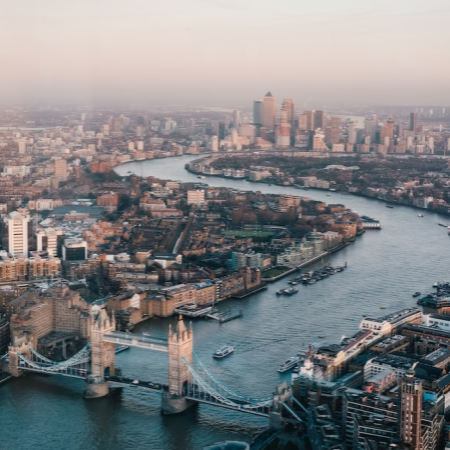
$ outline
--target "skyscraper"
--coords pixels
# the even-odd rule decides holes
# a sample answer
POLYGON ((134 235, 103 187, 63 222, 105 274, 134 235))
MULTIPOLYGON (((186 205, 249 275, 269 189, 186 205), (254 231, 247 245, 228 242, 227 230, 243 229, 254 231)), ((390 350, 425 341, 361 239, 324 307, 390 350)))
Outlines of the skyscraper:
POLYGON ((292 126, 293 126, 295 117, 295 103, 293 99, 283 99, 282 105, 282 109, 286 110, 287 114, 287 122, 292 126))
POLYGON ((306 130, 309 131, 313 131, 315 130, 314 125, 314 111, 312 110, 308 110, 303 113, 306 115, 306 130))
POLYGON ((263 99, 262 106, 262 126, 266 128, 269 132, 275 129, 276 107, 276 103, 275 99, 269 91, 263 99))
POLYGON ((288 122, 289 113, 286 109, 282 108, 280 112, 279 122, 277 127, 276 136, 276 142, 277 146, 282 147, 289 147, 290 143, 291 125, 289 121, 288 122))
POLYGON ((347 142, 350 144, 355 144, 356 142, 356 136, 355 123, 354 121, 350 121, 348 124, 347 142))
POLYGON ((257 126, 262 126, 262 101, 260 100, 255 100, 253 103, 253 123, 257 126))
POLYGON ((1 227, 2 247, 14 256, 28 256, 28 225, 30 221, 30 217, 27 211, 25 212, 14 211, 2 218, 1 227))
POLYGON ((374 143, 375 141, 377 125, 377 117, 374 113, 371 118, 366 118, 365 121, 365 134, 370 133, 370 139, 371 143, 374 143))
POLYGON ((241 122, 241 112, 238 110, 234 110, 232 114, 232 126, 237 130, 241 122))
POLYGON ((318 129, 316 128, 321 128, 323 131, 325 128, 325 112, 320 110, 318 110, 314 112, 314 130, 318 129))
POLYGON ((340 131, 341 119, 338 117, 331 117, 327 126, 325 130, 325 141, 327 144, 331 144, 331 145, 339 143, 340 137, 340 131))
POLYGON ((417 113, 413 112, 411 112, 410 115, 410 124, 409 131, 411 131, 415 132, 417 128, 418 123, 417 118, 417 113))

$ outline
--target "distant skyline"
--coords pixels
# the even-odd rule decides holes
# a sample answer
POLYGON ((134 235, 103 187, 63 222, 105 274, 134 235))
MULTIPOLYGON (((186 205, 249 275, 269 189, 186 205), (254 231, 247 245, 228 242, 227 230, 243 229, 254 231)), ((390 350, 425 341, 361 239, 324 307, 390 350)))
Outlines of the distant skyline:
POLYGON ((368 2, 353 0, 317 0, 313 2, 294 0, 175 0, 130 0, 126 2, 99 0, 19 2, 12 0, 0 0, 0 61, 0 101, 40 102, 59 100, 86 103, 101 101, 152 101, 162 103, 250 104, 253 99, 262 97, 268 90, 272 91, 279 107, 282 98, 294 98, 300 110, 305 104, 334 105, 338 103, 400 105, 450 105, 450 61, 448 57, 450 9, 449 0, 404 0, 368 2))

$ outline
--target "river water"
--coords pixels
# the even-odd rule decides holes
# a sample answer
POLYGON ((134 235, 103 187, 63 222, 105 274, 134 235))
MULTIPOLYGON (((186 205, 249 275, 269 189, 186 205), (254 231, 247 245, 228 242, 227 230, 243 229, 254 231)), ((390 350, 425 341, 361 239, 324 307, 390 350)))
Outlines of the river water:
MULTIPOLYGON (((193 323, 195 351, 216 375, 233 388, 245 394, 270 395, 276 385, 288 377, 275 371, 279 364, 310 343, 335 342, 356 332, 363 315, 380 316, 415 304, 412 294, 416 291, 424 293, 431 291, 433 282, 448 279, 448 231, 436 224, 450 221, 445 217, 407 207, 386 208, 383 202, 344 194, 266 185, 218 178, 201 180, 212 186, 226 186, 246 190, 303 195, 330 203, 342 203, 363 215, 368 215, 381 221, 382 231, 368 231, 349 246, 329 258, 332 264, 348 263, 348 269, 311 286, 299 285, 299 292, 291 297, 276 297, 275 291, 286 285, 286 279, 271 284, 268 289, 241 301, 231 300, 220 304, 221 309, 239 304, 245 312, 242 318, 224 324, 198 320, 193 323), (233 345, 236 353, 221 361, 212 360, 211 354, 223 344, 233 345), (423 212, 424 218, 418 218, 418 212, 423 212)), ((68 378, 29 375, 0 385, 0 449, 29 449, 44 448, 50 450, 105 449, 198 450, 208 444, 227 439, 239 439, 248 441, 267 425, 264 419, 203 405, 177 416, 163 417, 159 410, 160 400, 157 396, 127 389, 103 399, 87 401, 83 399, 83 381, 68 378)), ((156 382, 167 382, 167 354, 136 349, 131 349, 117 355, 117 363, 126 375, 156 382)), ((116 169, 119 174, 127 175, 129 170, 139 175, 186 181, 199 181, 196 176, 183 170, 185 163, 197 157, 181 157, 129 163, 116 169)), ((152 319, 136 327, 135 332, 148 332, 153 336, 167 337, 168 326, 175 319, 152 319)))

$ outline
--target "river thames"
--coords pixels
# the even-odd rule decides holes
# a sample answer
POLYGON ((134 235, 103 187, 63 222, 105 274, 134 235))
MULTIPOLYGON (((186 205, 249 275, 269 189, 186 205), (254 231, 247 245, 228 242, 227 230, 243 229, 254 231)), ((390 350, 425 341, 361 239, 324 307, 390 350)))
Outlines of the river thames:
MULTIPOLYGON (((414 291, 430 292, 435 281, 448 280, 448 240, 447 229, 437 225, 450 221, 447 217, 403 206, 388 209, 383 202, 340 193, 312 190, 304 191, 293 188, 210 177, 200 181, 213 186, 224 186, 267 193, 302 195, 329 203, 341 203, 363 215, 379 219, 383 229, 379 231, 368 231, 349 246, 328 258, 333 265, 349 264, 347 270, 311 286, 300 285, 298 293, 291 297, 277 297, 274 292, 287 285, 286 278, 270 285, 268 289, 243 300, 231 300, 221 303, 221 308, 237 305, 243 308, 244 317, 227 323, 197 320, 193 322, 195 351, 215 374, 230 386, 245 394, 270 395, 274 388, 289 376, 278 374, 276 370, 280 363, 311 343, 335 342, 356 332, 363 315, 381 316, 415 304, 414 291), (223 344, 233 345, 236 353, 223 360, 212 360, 212 353, 223 344), (425 218, 417 217, 421 211, 425 218)), ((176 416, 163 417, 159 411, 160 400, 157 396, 127 389, 103 399, 87 401, 83 399, 84 382, 68 378, 29 375, 0 385, 1 432, 0 449, 29 449, 44 448, 48 450, 104 449, 199 450, 204 446, 224 439, 240 439, 248 442, 267 425, 266 419, 203 405, 176 416)), ((158 382, 167 382, 167 355, 133 348, 117 355, 117 364, 127 376, 158 382)), ((129 163, 115 169, 121 175, 135 174, 184 181, 199 181, 196 176, 185 171, 184 164, 198 156, 181 157, 129 163)), ((166 337, 169 325, 175 319, 151 319, 136 327, 134 333, 147 332, 154 336, 166 337)))

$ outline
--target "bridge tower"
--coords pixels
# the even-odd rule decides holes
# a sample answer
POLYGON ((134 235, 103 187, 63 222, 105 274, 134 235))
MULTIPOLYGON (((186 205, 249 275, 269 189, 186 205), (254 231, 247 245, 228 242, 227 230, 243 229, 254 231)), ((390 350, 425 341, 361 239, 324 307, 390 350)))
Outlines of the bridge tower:
POLYGON ((111 332, 115 331, 115 324, 114 313, 110 319, 105 309, 101 309, 92 321, 91 330, 91 373, 87 378, 86 383, 85 398, 99 398, 108 395, 109 391, 109 386, 105 379, 105 371, 114 376, 115 370, 115 347, 113 343, 103 342, 103 336, 111 332))
POLYGON ((169 362, 169 385, 168 392, 164 393, 162 401, 162 410, 163 414, 175 414, 183 411, 195 403, 186 399, 183 394, 183 390, 185 383, 191 381, 191 375, 187 366, 183 360, 183 357, 191 366, 192 362, 193 338, 192 324, 187 330, 184 323, 181 314, 174 333, 171 326, 169 328, 168 350, 169 362))
POLYGON ((21 342, 21 345, 10 346, 8 347, 9 361, 9 367, 8 369, 11 375, 15 377, 19 377, 22 373, 19 367, 19 358, 18 353, 22 354, 29 359, 32 359, 30 350, 31 344, 27 342, 21 342))

